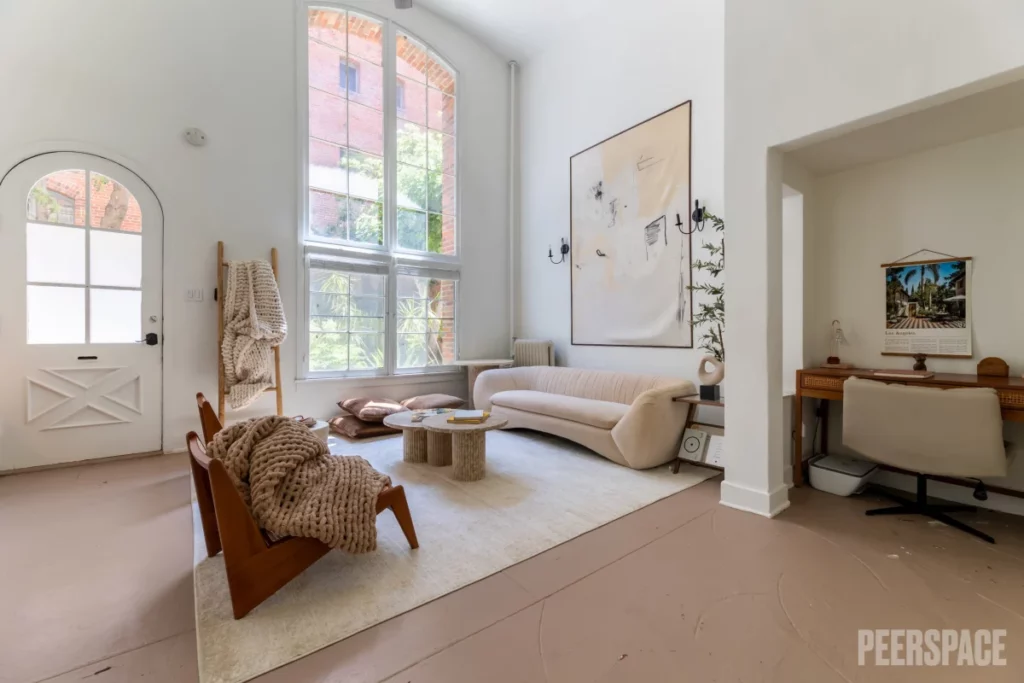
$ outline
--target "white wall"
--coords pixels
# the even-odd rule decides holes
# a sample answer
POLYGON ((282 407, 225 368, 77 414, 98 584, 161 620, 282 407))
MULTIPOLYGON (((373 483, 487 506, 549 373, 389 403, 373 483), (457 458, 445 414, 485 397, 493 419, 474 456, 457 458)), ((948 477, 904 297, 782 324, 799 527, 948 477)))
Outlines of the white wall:
MULTIPOLYGON (((570 264, 552 265, 547 258, 549 244, 556 250, 561 238, 569 239, 569 158, 579 151, 686 100, 693 100, 692 141, 692 196, 718 215, 722 211, 723 79, 723 7, 714 0, 671 2, 640 0, 627 5, 609 0, 596 0, 589 5, 586 19, 554 46, 523 64, 521 110, 522 157, 521 161, 522 207, 518 278, 518 336, 554 339, 558 364, 674 375, 696 379, 697 364, 703 350, 570 346, 570 264)), ((694 235, 694 255, 699 257, 701 239, 694 235)))
MULTIPOLYGON (((1020 191, 1020 178, 1024 177, 1024 128, 1020 128, 819 178, 816 183, 815 228, 817 235, 814 259, 819 298, 814 309, 807 312, 807 325, 826 332, 831 318, 841 319, 849 345, 840 349, 843 360, 864 367, 910 368, 911 358, 880 356, 885 331, 881 311, 886 293, 881 265, 923 248, 974 258, 972 279, 973 359, 929 358, 927 365, 933 371, 974 374, 979 359, 993 355, 1007 360, 1015 377, 1024 372, 1024 318, 1014 298, 1019 286, 1020 254, 1024 252, 1024 195, 1020 191)), ((1007 480, 993 482, 1024 491, 1024 463, 1018 461, 1007 480)), ((812 363, 822 362, 828 351, 825 332, 810 353, 812 363)), ((1024 425, 1006 424, 1007 439, 1024 444, 1024 425)), ((830 440, 833 451, 840 451, 841 423, 838 419, 830 440)))
MULTIPOLYGON (((272 245, 280 250, 282 299, 293 329, 302 300, 296 286, 299 261, 297 241, 296 4, 285 0, 139 2, 135 0, 36 0, 0 3, 0 87, 0 175, 27 154, 60 148, 105 154, 131 168, 154 188, 165 209, 164 444, 167 449, 181 448, 185 432, 197 427, 194 392, 216 393, 215 243, 223 238, 230 258, 267 258, 272 245), (197 125, 209 135, 207 148, 191 148, 182 140, 182 130, 197 125), (184 289, 203 286, 207 300, 201 304, 185 303, 184 289)), ((507 259, 491 256, 507 253, 507 64, 489 49, 429 12, 415 9, 397 13, 388 2, 352 2, 375 13, 395 16, 402 25, 436 47, 459 69, 459 113, 463 262, 461 296, 461 353, 466 357, 505 355, 508 346, 507 259)), ((336 413, 335 401, 358 390, 357 384, 336 381, 296 382, 296 345, 294 335, 283 345, 282 362, 286 413, 328 416, 336 413)), ((454 375, 425 384, 374 386, 373 393, 401 397, 436 390, 465 394, 463 375, 454 375)), ((273 411, 269 396, 245 415, 273 411)))
POLYGON ((789 505, 781 440, 782 410, 776 399, 781 390, 781 212, 782 155, 773 147, 884 112, 1024 66, 1024 42, 1018 39, 1024 24, 1024 5, 1014 0, 965 3, 955 0, 863 0, 859 2, 819 2, 815 0, 727 0, 725 16, 725 215, 736 239, 731 240, 729 304, 726 330, 730 381, 745 388, 731 395, 726 419, 730 435, 730 461, 723 487, 723 503, 771 516, 789 505))

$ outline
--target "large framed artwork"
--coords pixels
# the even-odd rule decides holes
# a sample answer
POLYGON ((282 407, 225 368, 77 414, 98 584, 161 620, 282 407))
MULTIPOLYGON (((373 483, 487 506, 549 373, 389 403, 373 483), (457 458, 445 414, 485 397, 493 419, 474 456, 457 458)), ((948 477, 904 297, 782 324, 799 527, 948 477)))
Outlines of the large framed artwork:
POLYGON ((686 102, 576 154, 570 160, 572 345, 693 348, 690 239, 692 102, 686 102))
POLYGON ((883 264, 885 275, 885 329, 882 355, 908 355, 923 354, 934 357, 972 358, 972 259, 968 256, 943 259, 883 264))

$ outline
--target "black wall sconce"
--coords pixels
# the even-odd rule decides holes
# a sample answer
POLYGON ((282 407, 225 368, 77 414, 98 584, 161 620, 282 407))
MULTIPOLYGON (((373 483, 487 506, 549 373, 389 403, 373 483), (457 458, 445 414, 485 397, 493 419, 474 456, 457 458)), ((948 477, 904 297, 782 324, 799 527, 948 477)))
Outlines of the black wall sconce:
POLYGON ((693 227, 689 230, 684 230, 684 225, 678 212, 676 225, 679 231, 684 235, 690 235, 696 232, 702 232, 705 226, 706 218, 705 209, 699 205, 699 200, 694 200, 695 207, 691 215, 692 225, 693 227))
POLYGON ((570 249, 569 245, 564 238, 562 238, 559 250, 561 257, 558 261, 555 261, 553 257, 553 251, 549 245, 549 250, 548 259, 554 264, 560 264, 564 262, 565 258, 569 253, 570 249))

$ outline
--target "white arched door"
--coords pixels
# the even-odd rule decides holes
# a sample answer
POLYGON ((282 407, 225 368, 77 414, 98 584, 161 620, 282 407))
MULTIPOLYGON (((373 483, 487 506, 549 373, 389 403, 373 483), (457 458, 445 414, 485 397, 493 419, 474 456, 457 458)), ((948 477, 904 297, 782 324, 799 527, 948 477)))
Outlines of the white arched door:
POLYGON ((0 184, 0 357, 5 389, 0 395, 0 471, 162 450, 162 214, 155 195, 137 176, 118 164, 86 154, 60 152, 31 157, 11 170, 0 184))

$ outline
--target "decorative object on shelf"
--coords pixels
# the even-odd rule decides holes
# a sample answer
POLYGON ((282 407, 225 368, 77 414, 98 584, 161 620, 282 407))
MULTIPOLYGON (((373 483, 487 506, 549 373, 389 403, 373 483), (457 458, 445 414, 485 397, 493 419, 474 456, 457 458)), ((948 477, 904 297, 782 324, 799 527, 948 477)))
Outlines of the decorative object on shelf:
POLYGON ((843 331, 839 320, 833 320, 831 325, 830 344, 830 355, 827 359, 826 363, 820 365, 824 368, 845 369, 849 369, 854 366, 849 363, 842 363, 839 357, 839 350, 840 346, 848 345, 848 342, 843 331))
POLYGON ((915 354, 913 357, 915 363, 912 370, 917 371, 927 371, 926 361, 927 359, 927 354, 915 354))
POLYGON ((560 257, 559 261, 555 261, 553 257, 553 252, 550 246, 549 247, 548 259, 554 264, 560 264, 564 262, 566 257, 569 253, 570 249, 569 245, 563 237, 561 240, 561 245, 559 249, 560 257))
POLYGON ((683 348, 693 348, 690 215, 691 105, 688 101, 574 155, 570 160, 571 256, 571 340, 573 345, 683 348))
POLYGON ((971 284, 972 262, 971 257, 958 257, 927 249, 923 249, 890 263, 882 264, 885 274, 885 323, 883 355, 905 355, 926 354, 932 357, 971 358, 972 317, 971 284), (929 252, 938 258, 919 257, 924 252, 929 252))
MULTIPOLYGON (((725 377, 723 328, 725 322, 724 283, 705 282, 701 284, 687 286, 690 291, 700 292, 708 299, 699 303, 697 312, 693 317, 693 327, 704 326, 706 330, 701 338, 701 348, 710 353, 701 359, 698 368, 698 375, 701 383, 700 394, 702 399, 716 401, 720 399, 720 384, 725 377), (706 369, 709 364, 713 368, 710 372, 706 369)), ((704 242, 702 246, 714 260, 698 260, 693 263, 694 270, 707 272, 716 281, 724 270, 725 247, 724 236, 721 242, 714 243, 704 242)), ((694 221, 699 216, 702 230, 704 221, 710 220, 716 232, 724 232, 725 225, 722 219, 702 208, 698 207, 694 212, 694 221)))
POLYGON ((1009 366, 1003 359, 996 357, 988 357, 978 362, 976 374, 980 376, 1001 377, 1009 377, 1009 366))
POLYGON ((720 383, 724 380, 725 374, 725 363, 711 355, 706 355, 701 359, 698 371, 698 375, 700 383, 700 399, 705 400, 716 401, 720 400, 720 383), (707 370, 707 366, 711 366, 711 371, 707 370))

